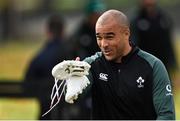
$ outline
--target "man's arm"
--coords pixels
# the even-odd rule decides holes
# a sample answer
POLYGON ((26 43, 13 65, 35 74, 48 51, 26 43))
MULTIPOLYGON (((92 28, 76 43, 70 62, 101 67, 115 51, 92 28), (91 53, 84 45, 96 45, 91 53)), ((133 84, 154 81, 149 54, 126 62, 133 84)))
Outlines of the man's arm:
MULTIPOLYGON (((88 64, 92 64, 92 62, 93 62, 98 58, 102 56, 102 52, 96 52, 95 54, 89 57, 86 57, 83 61, 87 62, 88 64)), ((90 68, 89 75, 87 76, 91 83, 92 81, 93 83, 93 77, 91 71, 91 70, 90 68)))
POLYGON ((102 52, 96 52, 95 54, 89 57, 87 57, 82 61, 84 61, 90 64, 97 59, 97 58, 102 56, 102 52))
POLYGON ((155 108, 157 115, 157 120, 175 120, 175 112, 173 96, 171 86, 171 82, 170 82, 168 74, 165 68, 165 67, 160 60, 159 60, 155 62, 153 68, 153 100, 155 108))
MULTIPOLYGON (((102 56, 102 53, 100 52, 96 52, 95 54, 89 57, 86 57, 83 61, 87 62, 88 64, 92 64, 92 62, 93 62, 98 58, 102 56)), ((87 77, 91 83, 90 84, 90 85, 86 87, 86 89, 81 97, 84 97, 82 96, 86 95, 86 92, 87 94, 90 89, 92 85, 93 81, 93 76, 91 72, 91 68, 90 68, 89 72, 89 76, 88 74, 87 77)), ((80 61, 80 58, 78 57, 77 56, 76 61, 80 61)))

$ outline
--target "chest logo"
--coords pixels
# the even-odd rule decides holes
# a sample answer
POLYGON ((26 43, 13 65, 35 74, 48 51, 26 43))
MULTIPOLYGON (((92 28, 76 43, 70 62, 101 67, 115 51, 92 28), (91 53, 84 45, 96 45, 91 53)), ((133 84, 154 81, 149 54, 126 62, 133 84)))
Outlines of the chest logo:
POLYGON ((99 79, 104 81, 108 81, 108 74, 102 73, 99 74, 99 79))
POLYGON ((144 85, 145 80, 140 76, 136 81, 138 85, 138 88, 143 88, 144 87, 143 83, 144 85))

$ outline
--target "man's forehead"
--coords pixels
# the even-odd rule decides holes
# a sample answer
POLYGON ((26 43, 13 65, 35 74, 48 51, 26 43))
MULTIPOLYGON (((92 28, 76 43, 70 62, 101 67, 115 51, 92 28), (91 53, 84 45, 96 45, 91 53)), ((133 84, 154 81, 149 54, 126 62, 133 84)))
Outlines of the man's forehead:
POLYGON ((128 30, 128 27, 126 26, 120 26, 119 24, 113 23, 108 23, 110 24, 102 25, 96 25, 95 31, 97 32, 95 33, 115 33, 120 32, 126 30, 128 30))
POLYGON ((115 35, 115 33, 113 32, 106 32, 108 33, 104 32, 106 33, 101 33, 97 32, 96 35, 115 35))
POLYGON ((98 25, 102 25, 103 26, 108 24, 114 21, 113 20, 110 16, 110 18, 101 17, 101 19, 100 17, 96 24, 98 25))
POLYGON ((117 24, 115 20, 109 18, 105 20, 104 19, 103 17, 102 19, 98 20, 96 24, 97 27, 101 27, 108 26, 112 25, 117 24))
POLYGON ((101 32, 105 33, 112 32, 116 31, 118 28, 118 26, 111 23, 104 25, 97 25, 96 28, 96 32, 101 32))

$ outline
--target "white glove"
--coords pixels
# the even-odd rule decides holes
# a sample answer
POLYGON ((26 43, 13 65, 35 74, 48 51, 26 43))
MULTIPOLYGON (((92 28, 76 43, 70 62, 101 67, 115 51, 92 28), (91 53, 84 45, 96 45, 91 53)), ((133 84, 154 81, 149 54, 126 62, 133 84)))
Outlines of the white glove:
POLYGON ((81 76, 79 77, 90 74, 88 72, 91 66, 86 62, 82 61, 68 60, 66 61, 64 61, 56 65, 52 70, 52 75, 57 79, 61 80, 65 80, 70 77, 73 76, 81 76))
POLYGON ((65 98, 66 102, 71 103, 75 102, 72 100, 77 99, 78 95, 82 93, 83 89, 85 89, 86 88, 88 84, 90 84, 89 80, 88 79, 85 75, 86 75, 90 74, 88 73, 90 66, 88 63, 82 61, 66 60, 68 61, 64 61, 56 65, 52 70, 52 74, 56 79, 61 80, 66 80, 66 86, 67 84, 66 90, 66 94, 65 98))
POLYGON ((73 77, 69 77, 66 81, 67 85, 66 95, 65 96, 65 101, 69 103, 74 103, 74 99, 75 101, 78 97, 78 95, 82 93, 83 89, 84 89, 86 88, 89 83, 90 85, 90 83, 87 77, 85 76, 79 77, 81 76, 71 76, 73 77))
POLYGON ((78 95, 82 93, 84 88, 86 88, 89 83, 90 85, 90 83, 87 77, 85 76, 89 74, 89 72, 88 72, 91 66, 86 62, 82 61, 68 60, 66 61, 64 61, 56 65, 52 70, 52 75, 53 75, 55 79, 55 83, 52 90, 51 99, 51 103, 50 110, 46 112, 43 116, 45 115, 55 107, 59 102, 64 91, 65 92, 66 92, 65 97, 65 101, 69 103, 74 103, 74 99, 75 101, 78 97, 78 95), (63 84, 65 84, 64 85, 60 94, 59 96, 59 91, 63 84), (58 81, 61 80, 63 81, 61 83, 58 87, 58 81), (58 100, 54 105, 54 102, 55 98, 59 99, 58 100), (66 88, 66 91, 65 90, 66 88))

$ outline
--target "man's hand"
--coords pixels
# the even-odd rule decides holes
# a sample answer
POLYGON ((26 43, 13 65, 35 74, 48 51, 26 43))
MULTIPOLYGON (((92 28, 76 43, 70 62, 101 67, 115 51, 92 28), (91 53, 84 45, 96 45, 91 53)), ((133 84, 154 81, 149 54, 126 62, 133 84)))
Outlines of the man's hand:
POLYGON ((89 74, 89 70, 91 66, 86 62, 82 61, 81 62, 79 57, 77 57, 76 60, 66 60, 56 65, 52 70, 52 75, 53 75, 55 79, 55 83, 52 89, 51 98, 51 104, 50 108, 47 112, 43 114, 43 116, 50 112, 59 102, 62 96, 63 92, 66 93, 65 96, 65 101, 69 103, 74 103, 74 99, 75 101, 77 99, 79 94, 81 94, 86 87, 90 84, 90 82, 86 76, 87 75, 89 74), (58 81, 61 81, 59 80, 63 81, 59 84, 58 85, 58 81), (57 102, 54 103, 54 102, 57 97, 57 102), (61 89, 61 92, 58 91, 61 89))
POLYGON ((89 74, 88 72, 91 66, 87 63, 83 61, 77 61, 81 59, 77 58, 75 59, 77 60, 67 60, 60 63, 55 66, 52 70, 52 75, 57 79, 62 80, 66 80, 70 77, 75 76, 80 76, 78 77, 84 76, 89 74))
POLYGON ((73 103, 78 97, 78 95, 82 93, 84 88, 86 88, 89 83, 90 85, 90 83, 87 77, 85 76, 89 74, 89 70, 91 66, 87 63, 83 61, 80 61, 80 58, 78 57, 77 56, 76 60, 67 60, 60 63, 55 66, 52 70, 52 75, 53 75, 55 79, 60 80, 65 80, 66 89, 65 93, 66 92, 65 98, 66 102, 71 103, 73 103))

